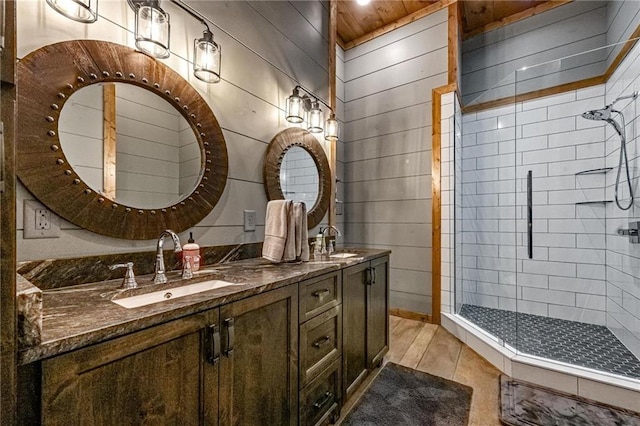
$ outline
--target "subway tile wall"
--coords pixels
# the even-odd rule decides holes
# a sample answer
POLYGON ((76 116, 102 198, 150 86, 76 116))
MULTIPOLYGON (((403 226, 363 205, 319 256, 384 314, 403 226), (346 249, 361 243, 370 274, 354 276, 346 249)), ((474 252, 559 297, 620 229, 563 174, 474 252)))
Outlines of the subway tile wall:
POLYGON ((606 321, 605 240, 605 204, 579 205, 578 201, 605 201, 610 193, 605 190, 605 175, 575 175, 581 171, 604 167, 605 133, 602 123, 590 122, 579 116, 583 111, 603 107, 606 87, 600 86, 590 88, 464 115, 462 146, 462 248, 462 303, 604 325, 606 321), (532 170, 533 206, 533 259, 527 259, 527 172, 532 170))
MULTIPOLYGON (((617 228, 628 228, 630 222, 640 220, 640 192, 639 183, 640 139, 639 100, 624 100, 615 104, 615 109, 621 110, 626 122, 625 135, 633 193, 636 198, 629 210, 623 211, 613 204, 606 205, 606 214, 606 295, 606 319, 607 325, 614 333, 635 355, 640 357, 640 245, 630 244, 627 238, 617 235, 617 228)), ((606 84, 606 103, 612 103, 616 98, 640 91, 640 48, 637 43, 606 84)), ((613 197, 620 151, 620 139, 611 126, 606 125, 606 166, 615 168, 606 175, 606 193, 613 197)), ((625 172, 623 167, 619 191, 622 206, 630 204, 629 192, 627 188, 625 172)), ((613 118, 620 121, 620 117, 614 114, 613 118)))
POLYGON ((345 245, 392 249, 390 268, 391 279, 390 307, 423 313, 431 313, 431 131, 431 99, 432 89, 447 84, 447 10, 445 9, 344 52, 344 105, 345 231, 345 245))

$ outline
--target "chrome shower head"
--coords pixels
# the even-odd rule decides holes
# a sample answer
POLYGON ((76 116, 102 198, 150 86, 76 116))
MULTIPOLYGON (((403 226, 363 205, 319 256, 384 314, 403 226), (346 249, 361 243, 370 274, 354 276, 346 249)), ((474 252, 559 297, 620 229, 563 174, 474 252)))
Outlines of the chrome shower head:
POLYGON ((613 104, 611 104, 601 109, 593 110, 582 113, 582 117, 589 120, 600 121, 605 121, 613 126, 617 133, 622 137, 624 137, 622 128, 620 126, 612 117, 612 112, 617 113, 621 112, 612 109, 613 104))
POLYGON ((591 120, 600 121, 606 121, 611 119, 611 105, 609 105, 604 108, 585 112, 582 115, 583 118, 591 120))

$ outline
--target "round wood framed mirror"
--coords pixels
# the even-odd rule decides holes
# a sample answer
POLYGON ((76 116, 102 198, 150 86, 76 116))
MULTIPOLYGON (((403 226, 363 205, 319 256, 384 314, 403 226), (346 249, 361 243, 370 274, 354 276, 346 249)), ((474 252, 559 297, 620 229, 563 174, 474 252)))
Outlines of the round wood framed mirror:
POLYGON ((308 227, 313 228, 319 224, 329 208, 331 192, 331 173, 329 164, 323 148, 314 136, 306 130, 298 128, 288 128, 277 134, 270 142, 266 152, 263 171, 264 175, 265 188, 268 200, 291 199, 307 203, 308 227), (295 175, 303 177, 300 183, 283 182, 288 176, 295 175), (285 172, 283 167, 288 163, 299 164, 295 169, 285 172), (296 186, 301 189, 296 191, 296 186))
MULTIPOLYGON (((148 56, 122 45, 103 41, 87 40, 75 40, 45 46, 29 54, 18 63, 17 130, 17 177, 36 198, 61 217, 83 228, 100 234, 118 238, 143 240, 156 238, 165 228, 181 232, 198 223, 213 209, 223 193, 228 173, 228 155, 222 131, 213 113, 205 101, 189 83, 172 69, 148 56), (79 167, 70 162, 65 152, 70 145, 60 139, 74 132, 59 126, 62 111, 75 93, 94 85, 111 83, 134 85, 153 96, 162 98, 180 119, 191 143, 190 152, 197 153, 189 160, 200 164, 190 172, 192 181, 172 199, 154 204, 135 202, 137 196, 117 197, 107 187, 107 170, 117 158, 113 149, 110 161, 104 153, 104 181, 88 185, 86 174, 78 174, 79 167)), ((109 144, 107 134, 117 133, 105 115, 103 134, 105 147, 109 144)), ((146 192, 154 191, 160 179, 152 175, 146 192)), ((78 150, 88 149, 82 138, 76 144, 78 150)), ((129 169, 141 163, 129 160, 129 169)), ((151 165, 150 171, 165 167, 151 165)), ((137 147, 144 144, 137 140, 137 147)))

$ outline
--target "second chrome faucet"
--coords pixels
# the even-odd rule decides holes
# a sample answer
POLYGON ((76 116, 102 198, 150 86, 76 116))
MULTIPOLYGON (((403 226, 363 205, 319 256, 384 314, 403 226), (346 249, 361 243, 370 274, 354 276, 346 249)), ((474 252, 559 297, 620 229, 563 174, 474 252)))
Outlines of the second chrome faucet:
POLYGON ((179 238, 177 234, 171 230, 164 230, 158 238, 157 245, 155 268, 155 271, 153 281, 156 285, 157 284, 167 283, 167 278, 165 272, 165 266, 163 254, 163 249, 164 241, 165 237, 170 236, 173 241, 174 247, 174 253, 178 253, 182 252, 182 247, 179 238))

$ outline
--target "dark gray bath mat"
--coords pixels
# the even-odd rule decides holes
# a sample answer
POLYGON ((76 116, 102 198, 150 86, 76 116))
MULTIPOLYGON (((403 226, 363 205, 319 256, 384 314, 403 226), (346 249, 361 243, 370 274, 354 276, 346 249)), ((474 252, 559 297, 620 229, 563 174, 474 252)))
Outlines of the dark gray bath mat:
POLYGON ((443 426, 464 426, 468 424, 472 392, 472 388, 458 383, 392 363, 388 363, 380 372, 345 419, 341 425, 408 426, 412 425, 443 426))
POLYGON ((562 392, 515 380, 503 375, 501 379, 501 420, 504 424, 512 426, 529 426, 533 425, 556 426, 565 426, 586 425, 603 426, 607 425, 618 426, 640 426, 640 414, 604 404, 562 392))

